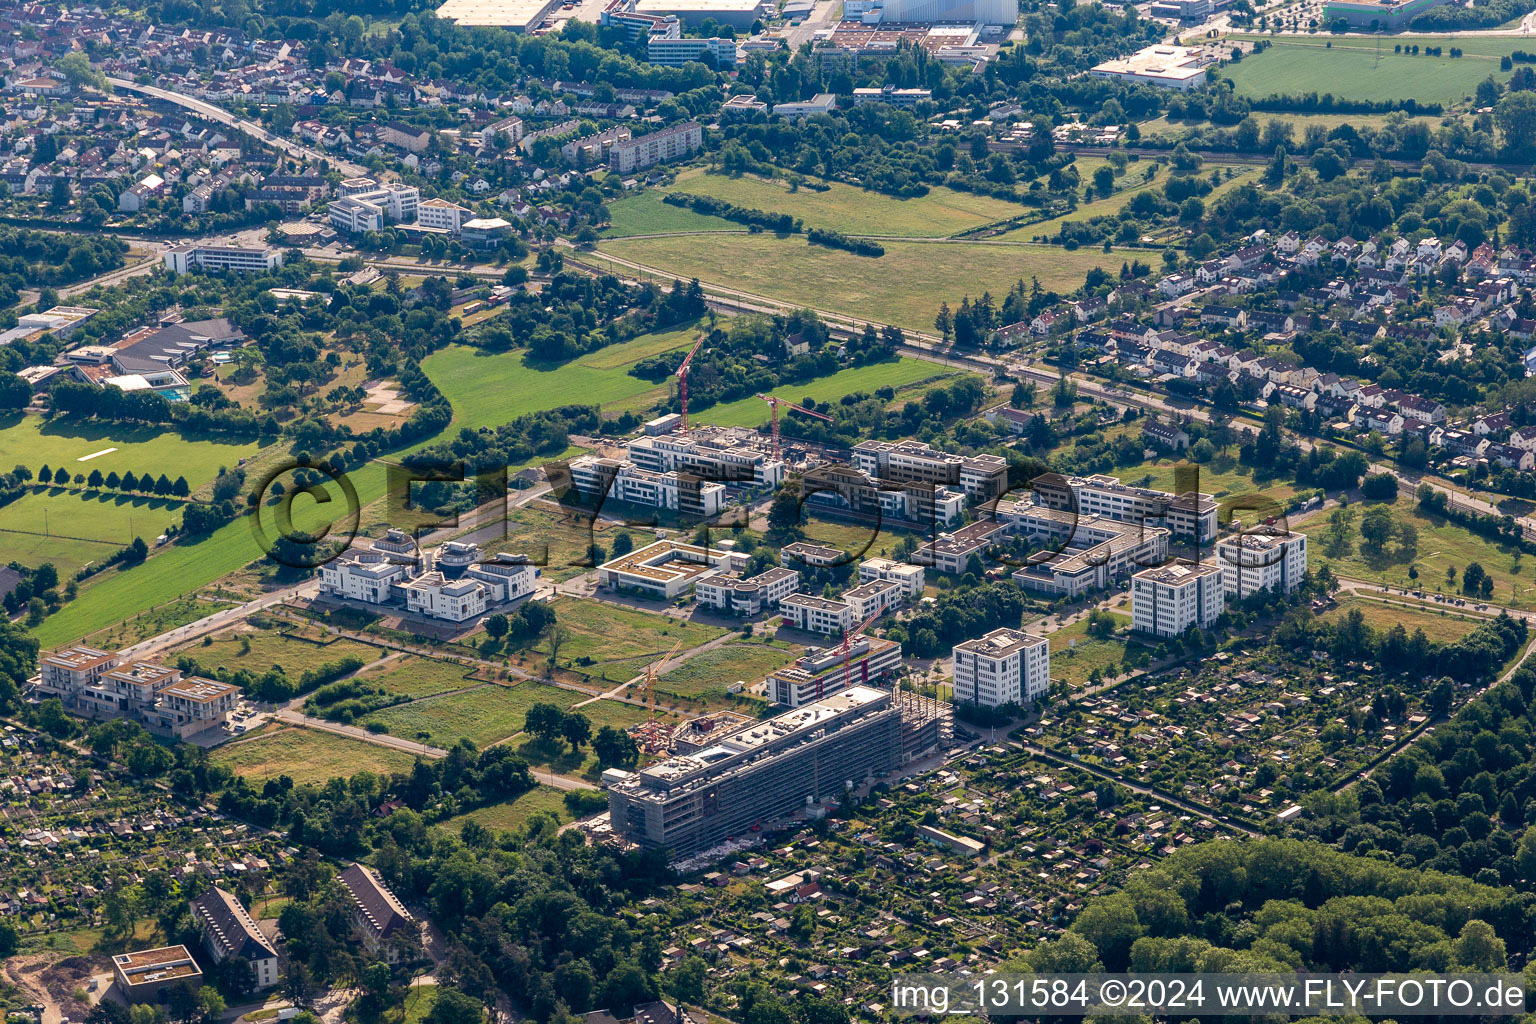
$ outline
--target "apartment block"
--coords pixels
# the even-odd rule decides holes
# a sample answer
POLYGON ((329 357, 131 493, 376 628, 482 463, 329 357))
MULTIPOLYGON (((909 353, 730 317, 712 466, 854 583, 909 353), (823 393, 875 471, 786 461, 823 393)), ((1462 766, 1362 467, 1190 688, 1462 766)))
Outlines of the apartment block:
POLYGON ((463 222, 472 215, 472 211, 449 201, 438 197, 420 201, 417 210, 417 223, 424 228, 432 228, 456 234, 460 231, 463 222))
POLYGON ((33 692, 38 699, 57 697, 68 712, 98 720, 121 718, 136 722, 158 736, 184 740, 223 726, 238 702, 240 687, 198 677, 184 677, 181 670, 144 662, 121 662, 117 656, 91 648, 78 646, 50 653, 41 659, 39 681, 33 692))
POLYGON ((609 162, 612 170, 622 175, 654 166, 686 158, 702 148, 702 126, 695 122, 688 122, 635 138, 616 143, 609 149, 609 162))
POLYGON ((1307 537, 1303 534, 1288 532, 1255 532, 1235 534, 1219 541, 1216 548, 1216 563, 1222 568, 1226 597, 1231 598, 1245 598, 1266 590, 1289 594, 1299 587, 1307 567, 1307 537))
POLYGON ((714 517, 723 510, 727 495, 726 486, 688 472, 675 470, 659 472, 642 468, 634 463, 585 454, 573 460, 567 466, 572 486, 582 498, 584 506, 597 509, 608 499, 700 517, 714 517))
POLYGON ((956 644, 953 651, 954 700, 992 708, 1006 704, 1027 705, 1046 692, 1049 686, 1050 656, 1048 639, 1015 629, 999 628, 979 638, 956 644))
POLYGON ((744 579, 736 575, 719 570, 699 577, 695 584, 695 595, 699 604, 725 613, 747 617, 776 609, 782 600, 795 593, 799 585, 799 574, 796 570, 780 567, 772 567, 755 576, 744 579))
POLYGON ((178 276, 191 272, 225 272, 244 273, 269 271, 282 266, 283 256, 281 250, 266 246, 252 247, 183 243, 170 247, 163 255, 164 265, 178 276))
POLYGON ((400 960, 400 942, 394 940, 403 933, 419 931, 420 925, 373 869, 354 863, 339 873, 335 879, 347 890, 351 903, 351 921, 365 948, 371 953, 383 952, 390 963, 400 960))
POLYGON ((388 605, 404 606, 411 613, 451 622, 463 622, 483 614, 495 606, 532 594, 537 586, 538 570, 528 559, 515 555, 496 555, 485 559, 477 544, 449 541, 432 550, 419 550, 414 540, 402 531, 393 528, 366 548, 352 549, 321 567, 320 588, 322 595, 379 606, 388 605))
POLYGON ((845 631, 850 629, 860 621, 855 615, 854 610, 848 603, 806 594, 794 594, 780 601, 780 612, 794 627, 810 632, 839 636, 845 631))
POLYGON ((770 447, 756 432, 740 429, 700 428, 688 432, 641 437, 628 445, 628 459, 638 467, 653 472, 686 471, 707 480, 727 485, 776 487, 783 484, 786 471, 783 461, 773 455, 770 447))
POLYGON ((1221 566, 1207 564, 1172 564, 1144 570, 1133 576, 1131 587, 1133 630, 1163 637, 1177 636, 1193 626, 1209 628, 1224 611, 1225 589, 1221 566))
POLYGON ((234 895, 216 885, 190 901, 189 908, 193 922, 201 936, 205 947, 216 964, 230 958, 243 958, 250 966, 256 989, 272 988, 278 981, 278 954, 247 911, 234 895))

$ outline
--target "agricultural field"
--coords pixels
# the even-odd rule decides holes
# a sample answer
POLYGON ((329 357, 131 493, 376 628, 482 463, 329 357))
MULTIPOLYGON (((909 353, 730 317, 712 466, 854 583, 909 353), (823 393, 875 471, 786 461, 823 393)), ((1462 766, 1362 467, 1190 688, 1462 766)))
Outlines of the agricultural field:
POLYGON ((434 746, 449 747, 466 738, 481 748, 522 731, 525 712, 530 706, 541 701, 567 706, 571 703, 571 693, 545 684, 525 681, 512 686, 485 684, 476 688, 417 700, 372 712, 360 720, 363 725, 383 724, 391 735, 406 739, 419 739, 434 746))
POLYGON ((415 760, 411 754, 326 732, 302 728, 283 728, 218 747, 209 756, 256 785, 280 775, 288 775, 296 784, 321 783, 333 777, 348 777, 365 770, 381 774, 408 771, 415 760))
POLYGON ((1318 617, 1326 622, 1336 620, 1357 609, 1361 612, 1367 625, 1379 632, 1386 632, 1399 623, 1410 633, 1421 627, 1430 641, 1436 644, 1452 643, 1460 639, 1486 619, 1482 615, 1455 614, 1443 607, 1422 608, 1399 601, 1386 600, 1358 594, 1342 598, 1336 606, 1318 617))
POLYGON ((675 232, 747 232, 745 226, 716 216, 701 214, 685 208, 668 205, 661 201, 662 192, 655 189, 646 189, 638 194, 613 201, 606 206, 611 222, 601 233, 604 237, 626 237, 675 232))
POLYGON ((36 416, 11 416, 0 420, 0 465, 25 464, 36 473, 46 464, 53 469, 65 468, 72 474, 86 474, 98 469, 102 474, 134 472, 185 476, 193 491, 214 477, 222 466, 233 467, 259 450, 255 442, 237 443, 188 437, 174 431, 151 428, 134 429, 114 424, 78 423, 66 420, 48 421, 36 416))
MULTIPOLYGON (((821 228, 851 235, 929 238, 945 238, 970 229, 1021 215, 1027 211, 1019 203, 937 187, 922 197, 903 199, 832 181, 826 191, 804 187, 794 191, 785 183, 748 175, 737 177, 691 168, 680 172, 674 184, 658 189, 657 193, 675 192, 713 197, 744 208, 783 213, 802 219, 805 228, 821 228)), ((638 202, 635 214, 625 214, 626 225, 620 226, 620 216, 615 212, 615 225, 606 232, 610 237, 648 233, 631 229, 635 224, 650 225, 649 231, 686 231, 683 217, 715 222, 709 229, 743 229, 742 225, 664 204, 656 194, 653 203, 664 212, 682 214, 673 226, 660 227, 664 219, 658 214, 641 214, 638 202)), ((653 196, 653 192, 617 203, 614 208, 653 196)))
POLYGON ((674 331, 643 335, 622 344, 605 347, 557 366, 529 361, 522 350, 491 354, 468 346, 452 345, 427 357, 422 366, 452 405, 455 415, 451 430, 502 425, 521 415, 549 408, 558 402, 598 404, 611 411, 644 410, 668 393, 667 384, 657 385, 628 374, 628 367, 641 359, 677 348, 690 347, 698 333, 692 325, 674 331))
POLYGON ((181 521, 182 500, 41 486, 0 508, 0 565, 14 561, 32 567, 51 561, 65 579, 87 564, 107 558, 139 537, 152 546, 157 536, 181 521))
POLYGON ((1019 281, 1038 277, 1043 287, 1066 293, 1080 287, 1089 269, 1098 265, 1115 272, 1130 258, 1153 262, 1158 254, 1139 249, 1068 251, 1055 246, 966 242, 887 242, 883 257, 873 258, 808 244, 803 237, 764 234, 712 236, 706 246, 693 237, 605 240, 591 257, 600 261, 604 253, 651 268, 648 274, 664 280, 697 278, 707 284, 902 326, 929 332, 941 300, 958 307, 962 297, 989 291, 995 296, 1003 295, 1019 281))
POLYGON ((357 657, 371 663, 386 653, 377 648, 312 630, 297 634, 276 628, 259 630, 246 627, 214 638, 208 643, 198 642, 178 651, 195 659, 204 670, 223 669, 231 671, 245 670, 260 675, 275 665, 281 665, 286 674, 295 679, 307 670, 348 657, 357 657))
POLYGON ((1493 543, 1437 515, 1425 513, 1410 499, 1401 497, 1390 506, 1395 536, 1378 553, 1362 549, 1359 527, 1364 511, 1376 503, 1350 506, 1353 516, 1340 544, 1331 542, 1331 513, 1313 516, 1295 528, 1309 536, 1308 567, 1328 564, 1334 573, 1396 588, 1417 589, 1431 593, 1442 592, 1460 597, 1459 584, 1461 574, 1468 564, 1476 561, 1495 582, 1491 601, 1514 608, 1536 608, 1536 560, 1525 560, 1514 547, 1493 543), (1411 523, 1417 532, 1416 543, 1406 549, 1395 534, 1401 523, 1411 523), (1447 581, 1447 570, 1455 569, 1455 582, 1447 581), (1409 577, 1410 568, 1417 572, 1417 580, 1409 577))
POLYGON ((1500 71, 1499 58, 1521 47, 1525 41, 1519 37, 1450 37, 1410 36, 1376 39, 1361 37, 1265 37, 1271 44, 1265 51, 1223 68, 1221 74, 1232 82, 1239 96, 1259 98, 1275 94, 1329 93, 1349 100, 1375 102, 1409 99, 1452 106, 1472 97, 1478 82, 1492 75, 1501 82, 1508 80, 1512 72, 1500 71), (1462 57, 1410 55, 1391 52, 1399 42, 1421 47, 1458 47, 1466 52, 1462 57))

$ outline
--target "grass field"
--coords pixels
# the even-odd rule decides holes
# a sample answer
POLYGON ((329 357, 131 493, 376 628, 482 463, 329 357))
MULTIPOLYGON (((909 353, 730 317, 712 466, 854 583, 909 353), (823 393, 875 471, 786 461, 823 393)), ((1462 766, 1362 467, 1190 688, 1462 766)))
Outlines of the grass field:
POLYGON ((1321 37, 1266 37, 1272 45, 1263 52, 1221 69, 1241 96, 1258 98, 1276 94, 1327 94, 1358 101, 1379 102, 1412 98, 1420 102, 1455 105, 1471 97, 1480 81, 1492 74, 1499 81, 1507 81, 1512 73, 1499 71, 1499 59, 1526 43, 1519 37, 1431 37, 1407 36, 1382 38, 1378 56, 1377 40, 1360 37, 1327 38, 1321 37), (1458 47, 1466 52, 1462 58, 1398 55, 1391 49, 1400 42, 1408 45, 1458 47))
POLYGON ((1411 522, 1418 531, 1417 545, 1411 552, 1403 550, 1397 540, 1389 541, 1381 555, 1361 551, 1359 527, 1364 510, 1374 503, 1352 507, 1355 513, 1348 537, 1347 550, 1331 550, 1327 537, 1331 527, 1328 514, 1315 515, 1296 528, 1309 536, 1308 560, 1310 568, 1327 562, 1335 573, 1400 588, 1459 594, 1460 574, 1470 562, 1478 562, 1494 581, 1493 602, 1518 608, 1536 607, 1536 558, 1517 561, 1515 548, 1494 544, 1438 516, 1422 513, 1410 499, 1399 498, 1392 506, 1393 523, 1411 522), (1457 584, 1448 584, 1445 573, 1450 566, 1456 569, 1457 584), (1408 578, 1409 567, 1417 568, 1418 580, 1408 578))
POLYGON ((287 775, 297 783, 320 783, 334 777, 348 777, 365 770, 380 773, 404 772, 412 766, 415 757, 407 753, 321 731, 301 728, 284 728, 250 739, 224 745, 214 750, 210 757, 257 784, 280 775, 287 775))
POLYGON ((457 836, 463 825, 472 820, 487 828, 497 830, 514 831, 521 828, 534 813, 545 812, 555 814, 562 824, 573 820, 564 803, 563 791, 541 785, 520 795, 516 799, 479 808, 441 822, 438 826, 457 836))
POLYGON ((930 331, 941 300, 956 308, 963 296, 990 291, 994 297, 1003 295, 1019 281, 1038 277, 1043 287, 1066 293, 1081 287, 1087 271, 1097 265, 1115 271, 1128 259, 1156 257, 1143 250, 1069 250, 1045 245, 953 242, 886 242, 883 257, 873 258, 807 244, 804 238, 761 234, 711 236, 705 244, 693 237, 605 240, 599 251, 657 269, 667 280, 697 278, 709 284, 919 330, 930 331))
MULTIPOLYGON (((595 601, 562 599, 553 605, 558 623, 569 631, 569 637, 559 650, 559 663, 574 670, 598 674, 604 663, 641 659, 647 662, 665 655, 680 641, 686 651, 723 635, 726 631, 717 627, 691 623, 595 601), (589 664, 576 664, 589 659, 589 664)), ((546 641, 538 649, 547 657, 546 641)), ((636 674, 632 672, 615 681, 624 681, 636 674)))
POLYGON ((473 678, 470 671, 463 666, 407 654, 399 655, 359 673, 358 679, 371 685, 382 685, 389 693, 420 699, 451 691, 480 686, 483 680, 473 678))
MULTIPOLYGON (((1129 165, 1125 176, 1117 180, 1117 191, 1109 197, 1080 205, 1075 211, 1053 219, 1024 225, 997 236, 1001 240, 1017 242, 1057 236, 1065 223, 1086 221, 1098 216, 1116 214, 1140 192, 1167 182, 1169 174, 1166 168, 1159 168, 1159 173, 1149 181, 1144 178, 1145 169, 1152 165, 1145 160, 1129 165)), ((1227 191, 1259 179, 1261 173, 1257 169, 1247 168, 1239 171, 1230 180, 1224 181, 1202 199, 1208 204, 1227 191)), ((1200 174, 1208 175, 1211 169, 1220 165, 1207 162, 1200 174)), ((1139 253, 1145 262, 1152 262, 1144 253, 1139 253)))
POLYGON ((628 374, 628 367, 641 359, 674 349, 691 346, 698 333, 692 325, 675 331, 644 335, 622 344, 607 347, 556 366, 527 361, 524 352, 486 353, 468 346, 449 346, 423 360, 423 368, 451 403, 455 414, 452 430, 502 425, 520 416, 559 404, 598 404, 610 410, 644 409, 669 392, 668 384, 656 385, 628 374))
POLYGON ((38 416, 11 416, 0 420, 0 466, 24 464, 36 472, 46 464, 53 470, 65 468, 71 475, 99 470, 105 476, 114 471, 121 474, 131 470, 137 475, 152 471, 154 475, 184 476, 193 490, 213 478, 221 466, 234 467, 241 458, 255 454, 259 447, 253 442, 241 444, 214 440, 191 439, 173 431, 161 431, 153 428, 131 429, 113 424, 81 424, 65 420, 49 422, 38 416), (80 461, 101 451, 106 453, 80 461))
MULTIPOLYGON (((1132 654, 1145 649, 1145 645, 1127 638, 1123 633, 1107 638, 1088 636, 1086 620, 1080 620, 1068 626, 1048 634, 1051 656, 1051 677, 1075 685, 1087 684, 1095 668, 1100 669, 1107 675, 1116 672, 1128 653, 1132 654)), ((1129 617, 1114 612, 1121 628, 1129 624, 1129 617)))
POLYGON ((607 206, 611 224, 601 232, 606 237, 622 237, 671 232, 733 231, 746 232, 746 226, 718 217, 701 214, 685 208, 668 205, 661 201, 662 191, 647 188, 638 194, 614 201, 607 206))
MULTIPOLYGON (((720 199, 741 207, 791 215, 802 220, 806 228, 822 228, 852 235, 879 235, 899 237, 942 238, 975 227, 1007 219, 1027 212, 1020 204, 939 187, 918 198, 902 199, 832 181, 827 192, 805 188, 792 192, 785 184, 751 176, 734 177, 694 168, 681 171, 675 184, 659 189, 659 193, 678 192, 720 199)), ((683 225, 682 217, 672 226, 649 226, 645 231, 633 230, 631 224, 620 225, 619 214, 614 213, 615 226, 606 233, 614 237, 659 231, 697 230, 683 225)), ((691 218, 717 222, 710 227, 742 228, 737 224, 718 218, 702 218, 692 211, 663 204, 658 195, 652 202, 663 211, 682 213, 691 218)), ((640 225, 659 225, 665 222, 661 215, 642 212, 637 202, 635 214, 625 214, 626 219, 640 225)), ((621 201, 617 206, 648 198, 650 194, 621 201)))
POLYGON ((1430 641, 1439 644, 1455 642, 1486 620, 1480 616, 1450 614, 1448 610, 1433 611, 1416 609, 1402 603, 1360 596, 1350 596, 1340 601, 1338 606, 1318 617, 1324 620, 1331 621, 1341 618, 1352 610, 1359 608, 1367 625, 1380 632, 1384 632, 1401 623, 1410 634, 1421 627, 1430 641))
POLYGON ((427 733, 426 742, 436 746, 448 747, 465 738, 482 747, 507 738, 522 730, 525 712, 536 702, 551 702, 566 708, 571 702, 571 693, 548 685, 525 681, 512 686, 486 684, 475 689, 431 697, 383 709, 367 715, 363 723, 384 723, 391 735, 407 739, 419 739, 421 733, 427 733))
POLYGON ((156 537, 180 521, 183 501, 49 487, 33 490, 0 509, 0 564, 17 561, 32 568, 49 561, 59 569, 61 577, 68 577, 87 564, 110 556, 139 536, 152 545, 156 537))
POLYGON ((799 649, 786 646, 772 646, 760 640, 744 639, 702 653, 658 677, 657 691, 684 697, 724 697, 728 686, 738 680, 750 684, 763 678, 767 673, 790 663, 799 649))
POLYGON ((288 676, 295 679, 309 669, 347 657, 358 657, 369 663, 386 653, 380 649, 346 639, 327 636, 307 639, 274 630, 262 630, 238 634, 226 634, 205 645, 199 642, 177 652, 191 656, 206 670, 221 668, 233 671, 244 669, 258 675, 279 664, 288 676))
MULTIPOLYGON (((806 383, 785 385, 774 389, 771 393, 797 403, 808 397, 820 402, 834 402, 846 395, 861 392, 871 394, 884 385, 898 390, 940 377, 949 382, 958 381, 964 374, 957 371, 947 371, 927 361, 908 357, 899 358, 842 370, 831 376, 806 383)), ((698 417, 701 421, 727 426, 756 426, 770 421, 769 406, 761 399, 753 397, 727 403, 690 410, 690 414, 698 417)), ((789 425, 795 414, 781 410, 781 429, 791 435, 795 432, 789 425)))
MULTIPOLYGON (((1289 482, 1275 480, 1256 482, 1249 467, 1240 464, 1230 457, 1220 457, 1207 464, 1192 466, 1199 473, 1194 479, 1193 489, 1212 495, 1220 507, 1220 517, 1223 522, 1229 521, 1237 504, 1252 505, 1257 498, 1274 501, 1273 507, 1264 509, 1236 509, 1237 518, 1251 520, 1282 512, 1284 502, 1296 492, 1289 482)), ((1178 467, 1193 465, 1183 458, 1158 458, 1132 466, 1116 469, 1113 474, 1125 482, 1169 491, 1186 489, 1178 476, 1178 467)))

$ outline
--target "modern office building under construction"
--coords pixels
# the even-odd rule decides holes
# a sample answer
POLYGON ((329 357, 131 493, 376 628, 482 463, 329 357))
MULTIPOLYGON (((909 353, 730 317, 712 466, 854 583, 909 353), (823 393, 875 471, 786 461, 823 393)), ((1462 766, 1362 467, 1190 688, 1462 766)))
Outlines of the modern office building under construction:
POLYGON ((722 738, 718 744, 648 765, 634 773, 607 772, 611 828, 615 835, 642 847, 666 850, 673 859, 692 855, 757 829, 779 824, 800 813, 948 742, 950 706, 912 694, 857 685, 722 738))

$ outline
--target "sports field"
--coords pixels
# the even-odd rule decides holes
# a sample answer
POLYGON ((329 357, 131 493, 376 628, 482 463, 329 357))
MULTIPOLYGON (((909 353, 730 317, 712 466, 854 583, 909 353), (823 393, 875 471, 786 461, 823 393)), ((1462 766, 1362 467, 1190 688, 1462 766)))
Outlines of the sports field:
POLYGON ((0 466, 26 465, 36 473, 46 464, 53 470, 64 468, 71 474, 89 475, 91 471, 144 474, 185 476, 193 491, 216 475, 221 466, 234 467, 240 459, 257 453, 257 443, 229 443, 222 440, 190 439, 174 431, 125 428, 119 425, 79 424, 66 420, 48 421, 36 416, 12 416, 0 420, 0 466))
POLYGON ((1471 98, 1479 82, 1491 75, 1503 83, 1513 72, 1500 71, 1499 58, 1528 43, 1520 37, 1434 37, 1400 36, 1381 38, 1379 54, 1376 39, 1360 37, 1266 37, 1273 44, 1263 52, 1222 68, 1222 74, 1232 82, 1238 95, 1257 98, 1273 95, 1330 94, 1343 99, 1374 102, 1408 99, 1451 106, 1471 98), (1394 54, 1393 45, 1464 49, 1464 57, 1394 54))
POLYGON ((1065 293, 1082 286, 1087 270, 1098 265, 1115 272, 1130 258, 1153 259, 1158 255, 1144 250, 1117 249, 1108 254, 1096 249, 1065 250, 1056 246, 959 242, 886 242, 883 257, 873 258, 807 244, 803 237, 759 235, 710 235, 707 244, 694 236, 603 241, 600 251, 656 269, 660 278, 697 278, 709 284, 912 329, 930 331, 941 300, 958 307, 962 297, 990 291, 996 299, 1019 281, 1038 277, 1043 287, 1065 293))
POLYGON ((693 168, 681 171, 675 184, 613 204, 613 226, 605 233, 612 237, 658 232, 718 229, 743 229, 742 225, 661 203, 660 194, 675 192, 714 197, 744 208, 789 214, 802 220, 806 228, 822 228, 852 235, 880 235, 898 237, 943 238, 961 231, 1021 215, 1027 209, 1017 203, 938 187, 921 197, 902 199, 833 181, 827 191, 804 188, 792 192, 785 183, 752 176, 734 177, 693 168), (681 215, 669 223, 670 213, 681 215), (697 221, 712 222, 695 227, 697 221))
POLYGON ((88 563, 108 557, 140 536, 150 545, 167 527, 180 522, 183 501, 106 492, 84 492, 51 487, 32 491, 0 508, 0 564, 16 561, 31 568, 48 561, 59 569, 61 576, 69 576, 88 563))
POLYGON ((321 783, 333 777, 348 777, 365 770, 380 773, 407 772, 415 760, 412 754, 321 731, 304 728, 283 728, 246 740, 238 740, 215 749, 210 757, 256 785, 280 775, 287 775, 297 783, 321 783))

